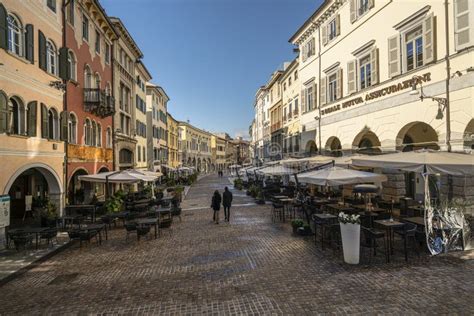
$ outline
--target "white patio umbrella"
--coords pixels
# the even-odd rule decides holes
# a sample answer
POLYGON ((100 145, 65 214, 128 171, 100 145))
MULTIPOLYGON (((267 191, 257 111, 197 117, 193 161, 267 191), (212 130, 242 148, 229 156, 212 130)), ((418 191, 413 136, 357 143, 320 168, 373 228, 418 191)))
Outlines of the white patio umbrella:
POLYGON ((467 154, 435 151, 431 150, 421 150, 419 151, 404 152, 375 156, 366 156, 353 159, 353 164, 357 166, 370 167, 376 167, 394 169, 399 169, 407 171, 422 173, 426 170, 430 174, 447 174, 463 176, 464 175, 474 175, 474 154, 467 154))
POLYGON ((287 167, 279 164, 275 165, 272 165, 256 170, 257 173, 259 173, 267 175, 292 175, 298 172, 296 169, 287 167))
POLYGON ((90 182, 105 183, 119 183, 130 184, 142 181, 148 182, 155 181, 158 177, 157 173, 153 173, 156 175, 146 174, 142 171, 134 170, 126 170, 122 171, 105 172, 92 175, 87 175, 79 176, 79 180, 84 181, 90 182))
POLYGON ((324 169, 302 173, 298 175, 298 181, 303 183, 307 183, 314 184, 322 186, 334 186, 350 184, 354 184, 372 182, 380 182, 387 181, 387 177, 384 175, 374 173, 355 170, 338 167, 332 167, 324 169))

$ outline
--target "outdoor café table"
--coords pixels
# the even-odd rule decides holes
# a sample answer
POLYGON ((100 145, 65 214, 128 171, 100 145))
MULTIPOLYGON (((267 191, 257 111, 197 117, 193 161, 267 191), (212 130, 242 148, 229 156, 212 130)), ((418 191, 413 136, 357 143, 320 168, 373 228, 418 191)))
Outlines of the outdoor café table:
POLYGON ((97 231, 99 235, 99 244, 101 244, 102 240, 102 230, 106 231, 105 232, 105 239, 108 240, 108 238, 107 225, 103 224, 86 224, 88 225, 83 225, 78 229, 82 232, 93 231, 97 231))
POLYGON ((158 219, 156 218, 139 218, 141 219, 136 219, 134 222, 139 225, 150 226, 154 226, 154 231, 155 239, 157 239, 158 225, 158 219))
POLYGON ((403 221, 409 222, 423 227, 425 226, 425 221, 423 217, 419 217, 420 216, 416 217, 411 217, 403 218, 403 221))
POLYGON ((38 244, 39 234, 49 229, 50 228, 44 227, 23 227, 25 228, 9 229, 8 232, 10 234, 20 233, 29 234, 35 234, 35 248, 38 249, 38 244))
POLYGON ((335 204, 327 204, 326 207, 335 211, 338 213, 343 212, 349 212, 353 210, 353 208, 345 205, 335 204))
MULTIPOLYGON (((385 212, 388 210, 378 207, 372 206, 370 209, 371 212, 385 212)), ((359 210, 364 211, 366 210, 366 206, 364 205, 352 205, 351 207, 355 208, 359 210)))
POLYGON ((376 220, 373 222, 381 226, 387 231, 386 238, 387 242, 386 243, 387 250, 386 248, 386 256, 387 262, 390 262, 390 257, 393 251, 393 239, 392 237, 394 228, 399 228, 404 226, 405 224, 401 222, 395 220, 391 220, 387 219, 389 220, 376 220))
MULTIPOLYGON (((312 215, 314 216, 312 217, 318 218, 322 224, 318 224, 321 226, 321 242, 322 248, 324 251, 324 241, 325 229, 328 224, 334 222, 338 217, 335 215, 330 214, 326 213, 317 213, 312 215)), ((315 230, 315 241, 316 241, 317 236, 315 230)), ((316 222, 315 224, 315 229, 316 231, 316 222)))
POLYGON ((414 206, 407 207, 409 208, 407 209, 411 211, 413 215, 411 216, 415 217, 419 217, 424 215, 424 208, 425 207, 416 205, 414 206))

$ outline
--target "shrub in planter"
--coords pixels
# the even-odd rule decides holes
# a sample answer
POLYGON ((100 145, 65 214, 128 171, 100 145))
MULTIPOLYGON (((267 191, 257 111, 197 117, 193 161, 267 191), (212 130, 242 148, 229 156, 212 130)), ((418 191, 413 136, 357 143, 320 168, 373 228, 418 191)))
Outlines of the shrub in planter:
POLYGON ((296 233, 298 228, 303 226, 304 224, 304 222, 300 219, 295 219, 293 220, 292 220, 291 224, 293 229, 293 233, 296 233))
POLYGON ((309 224, 304 224, 304 225, 298 228, 297 230, 298 234, 299 234, 303 236, 307 236, 312 234, 312 231, 309 224))
POLYGON ((265 202, 264 195, 262 190, 258 190, 258 192, 256 198, 256 203, 259 204, 265 204, 265 202))
POLYGON ((44 227, 54 227, 56 226, 57 218, 58 218, 57 211, 57 207, 55 204, 48 201, 48 204, 43 209, 43 211, 41 215, 41 226, 44 227))
POLYGON ((234 179, 234 187, 239 190, 242 190, 243 186, 243 182, 242 179, 238 178, 239 179, 234 179))

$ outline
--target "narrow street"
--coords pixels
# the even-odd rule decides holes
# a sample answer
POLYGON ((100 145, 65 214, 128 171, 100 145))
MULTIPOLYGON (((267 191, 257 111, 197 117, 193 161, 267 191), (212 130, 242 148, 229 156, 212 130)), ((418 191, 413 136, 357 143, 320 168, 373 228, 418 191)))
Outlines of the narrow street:
POLYGON ((125 241, 125 230, 121 227, 112 230, 107 241, 100 246, 93 243, 82 248, 76 244, 1 287, 0 314, 102 314, 106 313, 135 314, 264 314, 298 315, 334 312, 410 314, 418 313, 431 314, 474 314, 472 295, 474 288, 473 261, 445 257, 413 259, 408 263, 399 262, 388 265, 378 262, 372 265, 350 266, 342 263, 341 255, 330 250, 322 251, 311 239, 292 236, 290 224, 271 223, 270 205, 256 206, 244 192, 234 190, 234 205, 230 223, 213 224, 211 218, 210 197, 213 191, 230 184, 227 178, 208 175, 192 186, 183 204, 182 222, 173 222, 172 231, 164 231, 160 238, 137 242, 135 238, 125 241))

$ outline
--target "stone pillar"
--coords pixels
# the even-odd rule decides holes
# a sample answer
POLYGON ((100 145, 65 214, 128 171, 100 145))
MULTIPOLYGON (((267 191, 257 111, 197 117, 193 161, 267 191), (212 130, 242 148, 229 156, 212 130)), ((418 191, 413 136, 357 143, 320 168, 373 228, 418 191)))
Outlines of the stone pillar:
POLYGON ((387 181, 382 183, 382 196, 383 200, 388 201, 394 200, 394 202, 398 202, 400 197, 406 196, 406 188, 405 175, 403 171, 396 170, 392 169, 382 169, 382 173, 387 176, 387 181))

